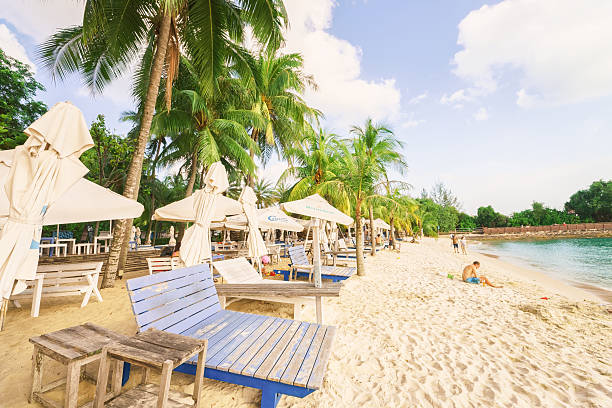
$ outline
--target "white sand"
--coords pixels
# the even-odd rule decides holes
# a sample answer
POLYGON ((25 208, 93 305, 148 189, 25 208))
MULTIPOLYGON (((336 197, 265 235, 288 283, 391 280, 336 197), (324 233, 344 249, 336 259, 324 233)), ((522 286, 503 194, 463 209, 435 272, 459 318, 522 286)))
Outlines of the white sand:
MULTIPOLYGON (((404 244, 400 254, 387 251, 367 260, 367 276, 349 278, 339 298, 324 300, 324 321, 339 327, 323 388, 303 399, 283 396, 280 407, 612 407, 612 315, 592 301, 576 301, 593 297, 582 290, 559 284, 547 285, 546 279, 491 258, 478 256, 483 265, 481 271, 494 281, 506 285, 502 290, 463 283, 459 280, 460 267, 476 257, 452 254, 447 240, 427 240, 421 244, 404 244), (454 281, 445 277, 449 273, 456 275, 454 281), (551 300, 539 300, 546 295, 551 300)), ((4 359, 0 367, 0 407, 26 407, 30 373, 31 346, 26 341, 30 336, 90 321, 130 335, 136 330, 124 286, 103 291, 104 303, 91 302, 85 309, 66 299, 43 304, 40 318, 30 319, 28 310, 18 311, 10 310, 7 330, 0 334, 0 352, 4 359)), ((259 407, 260 393, 256 390, 206 379, 203 394, 205 407, 259 407)), ((231 305, 231 309, 288 317, 291 309, 285 305, 240 300, 231 305)), ((188 375, 174 374, 173 387, 189 391, 192 386, 188 375)), ((308 306, 302 317, 314 322, 314 307, 308 306)))

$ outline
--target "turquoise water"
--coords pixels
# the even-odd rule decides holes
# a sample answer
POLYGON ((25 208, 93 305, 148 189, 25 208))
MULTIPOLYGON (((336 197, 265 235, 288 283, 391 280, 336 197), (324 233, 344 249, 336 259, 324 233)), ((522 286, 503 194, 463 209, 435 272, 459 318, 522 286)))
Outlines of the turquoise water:
POLYGON ((580 238, 578 239, 561 239, 537 241, 507 241, 485 242, 477 248, 483 252, 494 254, 523 265, 537 268, 554 277, 574 282, 581 282, 612 290, 612 238, 580 238))

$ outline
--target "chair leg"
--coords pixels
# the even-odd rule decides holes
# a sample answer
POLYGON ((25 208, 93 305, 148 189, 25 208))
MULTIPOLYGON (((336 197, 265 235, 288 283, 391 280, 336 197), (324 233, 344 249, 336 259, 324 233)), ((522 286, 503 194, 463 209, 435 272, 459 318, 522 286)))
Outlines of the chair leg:
POLYGON ((34 346, 32 361, 32 383, 30 395, 28 401, 31 404, 33 400, 34 394, 40 392, 42 388, 43 366, 43 355, 38 346, 34 346))
POLYGON ((102 350, 97 380, 97 384, 92 407, 95 408, 103 408, 105 403, 106 395, 107 384, 110 366, 109 359, 106 346, 102 350))
POLYGON ((77 408, 78 400, 78 391, 80 379, 80 371, 81 365, 76 362, 70 362, 67 367, 67 378, 65 392, 65 401, 64 408, 77 408))
POLYGON ((44 277, 39 275, 36 279, 34 289, 32 304, 31 317, 38 317, 39 315, 40 304, 42 295, 43 281, 44 277))
POLYGON ((200 396, 201 392, 205 366, 206 348, 203 348, 198 355, 198 359, 195 377, 193 396, 194 404, 193 408, 199 408, 201 404, 200 403, 200 396))
POLYGON ((163 363, 159 391, 156 408, 167 408, 167 401, 169 393, 171 378, 173 364, 171 360, 167 360, 163 363))

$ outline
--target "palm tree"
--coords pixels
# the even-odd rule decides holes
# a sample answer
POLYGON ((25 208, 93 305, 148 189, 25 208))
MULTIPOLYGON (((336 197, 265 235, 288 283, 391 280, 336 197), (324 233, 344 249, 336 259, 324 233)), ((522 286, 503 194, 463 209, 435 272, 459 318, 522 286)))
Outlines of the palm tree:
MULTIPOLYGON (((141 55, 133 86, 133 93, 140 102, 138 112, 142 111, 141 123, 135 151, 128 172, 123 194, 128 198, 137 199, 145 151, 155 110, 162 72, 166 71, 166 99, 169 110, 172 83, 178 71, 180 51, 185 52, 192 58, 202 76, 202 90, 209 94, 214 93, 217 78, 228 61, 244 61, 245 51, 238 45, 244 40, 245 26, 250 25, 255 38, 266 46, 275 49, 281 44, 281 30, 286 21, 286 11, 281 0, 219 0, 214 3, 184 0, 136 0, 132 1, 86 0, 82 25, 67 28, 59 31, 43 44, 41 51, 43 62, 55 78, 63 79, 70 73, 79 72, 91 90, 97 92, 114 79, 122 75, 131 64, 141 55)), ((130 230, 132 220, 120 223, 115 231, 103 283, 105 287, 113 286, 121 250, 127 243, 125 231, 130 230)))
MULTIPOLYGON (((387 179, 387 167, 394 167, 400 172, 404 170, 406 165, 403 155, 398 151, 403 147, 403 143, 396 138, 393 132, 389 127, 382 124, 374 124, 372 119, 368 118, 363 128, 356 126, 352 127, 351 131, 356 137, 353 141, 354 149, 357 154, 364 154, 372 161, 378 180, 387 179)), ((376 249, 374 233, 374 218, 372 201, 368 203, 370 229, 371 247, 371 252, 372 256, 376 256, 376 249)))
POLYGON ((378 171, 373 161, 362 151, 350 151, 346 144, 339 144, 339 153, 331 166, 333 170, 329 172, 327 179, 316 186, 316 191, 322 195, 328 197, 335 206, 342 211, 349 214, 354 208, 355 224, 356 252, 357 274, 363 276, 365 272, 363 260, 363 243, 362 212, 365 203, 369 201, 374 193, 374 184, 379 176, 378 171))
POLYGON ((290 189, 288 200, 294 200, 306 197, 314 192, 317 186, 323 182, 331 176, 330 170, 330 164, 337 159, 338 152, 341 144, 337 135, 321 130, 317 133, 312 129, 306 133, 301 147, 287 149, 287 154, 290 155, 293 164, 288 167, 280 176, 278 183, 282 184, 286 181, 293 178, 297 180, 290 189))
MULTIPOLYGON (((259 145, 264 165, 274 150, 280 155, 286 154, 287 150, 295 147, 308 127, 306 121, 316 121, 321 116, 321 112, 308 106, 300 96, 308 86, 316 90, 316 84, 311 76, 305 75, 301 70, 303 63, 301 55, 297 54, 276 55, 274 51, 267 50, 259 54, 250 67, 250 73, 243 75, 253 99, 251 109, 261 115, 266 121, 265 129, 251 129, 251 136, 259 145)), ((254 187, 254 178, 249 176, 248 185, 254 187)))
POLYGON ((270 181, 263 179, 258 179, 254 185, 253 189, 257 197, 258 208, 265 208, 270 206, 277 202, 277 197, 275 189, 270 181))

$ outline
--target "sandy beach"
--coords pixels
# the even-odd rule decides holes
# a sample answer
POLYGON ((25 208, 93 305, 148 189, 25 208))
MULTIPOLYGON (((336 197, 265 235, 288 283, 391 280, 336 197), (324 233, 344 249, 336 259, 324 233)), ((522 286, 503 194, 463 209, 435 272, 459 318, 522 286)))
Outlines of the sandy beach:
MULTIPOLYGON (((367 259, 367 275, 347 280, 339 298, 324 299, 324 321, 338 329, 323 388, 303 399, 283 396, 278 407, 610 407, 612 403, 612 316, 601 305, 604 301, 592 293, 565 284, 540 273, 520 268, 481 254, 454 255, 447 240, 426 239, 420 244, 404 244, 400 253, 385 251, 367 259), (498 289, 463 283, 459 280, 461 267, 476 258, 482 263, 481 273, 505 287, 498 289)), ((28 341, 29 337, 89 321, 126 334, 134 334, 136 327, 123 281, 102 292, 104 303, 93 301, 81 310, 76 299, 43 300, 39 318, 29 317, 29 302, 23 302, 23 310, 9 310, 7 327, 0 335, 0 352, 4 359, 0 367, 0 408, 26 407, 29 389, 32 346, 28 341)), ((259 407, 260 391, 205 379, 203 397, 204 407, 259 407)), ((244 300, 230 305, 230 309, 291 318, 290 306, 244 300)), ((173 377, 173 388, 189 391, 192 387, 190 376, 176 373, 173 377)), ((303 313, 303 319, 314 321, 314 306, 307 306, 303 313)), ((86 399, 94 387, 81 383, 81 399, 86 399)))

